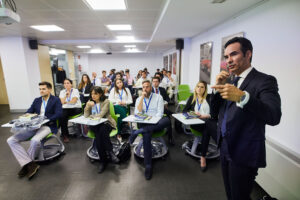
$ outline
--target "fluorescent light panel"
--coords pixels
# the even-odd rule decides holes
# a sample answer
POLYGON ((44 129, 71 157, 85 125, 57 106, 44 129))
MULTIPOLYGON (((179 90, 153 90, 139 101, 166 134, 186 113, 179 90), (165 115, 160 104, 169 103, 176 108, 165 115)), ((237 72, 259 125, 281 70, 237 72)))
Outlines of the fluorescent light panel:
POLYGON ((136 53, 141 52, 141 51, 135 48, 131 49, 127 49, 126 52, 131 53, 136 53))
POLYGON ((103 53, 105 52, 101 49, 92 49, 92 51, 91 49, 89 53, 103 53))
POLYGON ((63 31, 65 30, 60 27, 55 25, 32 25, 34 26, 29 26, 32 28, 40 31, 47 32, 62 31, 63 31))
POLYGON ((135 48, 137 46, 135 45, 124 45, 125 48, 135 48))
POLYGON ((106 25, 108 29, 112 30, 113 31, 121 31, 132 30, 132 29, 131 25, 127 24, 123 24, 125 25, 106 25))
POLYGON ((66 51, 65 50, 57 49, 50 49, 49 54, 52 55, 66 54, 66 51))
POLYGON ((133 41, 136 39, 132 36, 116 36, 117 40, 124 42, 128 42, 133 41))
POLYGON ((79 48, 84 49, 91 48, 91 46, 85 45, 80 45, 82 46, 77 46, 77 48, 79 48))
POLYGON ((83 0, 91 9, 96 10, 126 10, 126 8, 125 1, 123 0, 83 0))

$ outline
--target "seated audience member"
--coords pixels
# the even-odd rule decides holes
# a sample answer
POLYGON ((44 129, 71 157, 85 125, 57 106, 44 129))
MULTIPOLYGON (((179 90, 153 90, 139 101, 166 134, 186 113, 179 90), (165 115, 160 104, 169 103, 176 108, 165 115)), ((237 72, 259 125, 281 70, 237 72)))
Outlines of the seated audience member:
POLYGON ((81 94, 80 99, 82 103, 86 103, 89 99, 91 97, 87 96, 84 96, 85 93, 85 95, 90 94, 91 90, 91 89, 93 86, 91 83, 89 76, 87 74, 83 74, 82 77, 81 82, 79 84, 78 89, 81 94))
POLYGON ((147 80, 151 80, 147 78, 147 72, 146 71, 142 71, 142 72, 141 76, 142 74, 141 78, 138 79, 135 85, 137 87, 142 87, 142 85, 143 81, 147 80))
POLYGON ((149 73, 147 68, 144 68, 143 72, 144 70, 146 72, 146 76, 147 76, 151 73, 149 73))
POLYGON ((162 96, 152 92, 152 88, 151 84, 149 80, 145 80, 142 85, 143 89, 142 95, 136 100, 135 109, 135 114, 142 113, 146 114, 153 117, 162 117, 157 124, 139 124, 139 129, 132 133, 130 137, 130 143, 132 144, 136 138, 138 134, 142 133, 143 137, 144 158, 145 170, 145 179, 150 180, 152 176, 152 150, 151 141, 152 133, 154 132, 164 130, 162 129, 167 128, 168 136, 173 134, 168 132, 172 131, 171 123, 168 117, 163 117, 164 108, 164 104, 162 96))
POLYGON ((136 79, 136 81, 140 79, 142 76, 142 70, 139 70, 137 75, 135 79, 136 79))
POLYGON ((205 121, 205 124, 193 125, 190 127, 198 131, 202 132, 201 151, 200 167, 203 172, 206 170, 206 159, 205 157, 207 153, 210 137, 211 135, 215 141, 216 140, 217 128, 217 123, 215 120, 211 119, 210 111, 210 107, 208 102, 206 98, 207 98, 207 83, 203 81, 199 81, 201 82, 198 82, 194 90, 194 94, 190 96, 184 109, 183 112, 194 111, 199 117, 201 119, 205 121))
POLYGON ((93 86, 100 86, 101 84, 101 82, 99 78, 97 78, 97 73, 96 72, 92 72, 92 77, 91 82, 93 86))
POLYGON ((167 86, 167 92, 169 95, 169 97, 171 100, 174 94, 174 89, 176 85, 176 79, 175 77, 171 75, 171 71, 168 71, 167 73, 167 77, 166 75, 163 80, 162 79, 163 84, 167 86))
MULTIPOLYGON (((165 89, 161 87, 159 87, 160 82, 160 78, 158 77, 153 77, 152 80, 152 92, 158 94, 162 96, 164 101, 164 115, 165 113, 170 119, 171 114, 174 114, 169 110, 168 109, 168 104, 165 104, 165 102, 168 103, 169 103, 170 100, 165 89)), ((173 138, 172 135, 168 135, 168 138, 169 144, 174 144, 173 138)))
POLYGON ((111 82, 109 78, 109 77, 106 76, 106 72, 104 69, 102 72, 101 83, 101 85, 108 86, 112 83, 111 82))
POLYGON ((163 74, 158 72, 156 72, 155 75, 155 77, 159 77, 160 78, 160 82, 159 87, 161 87, 165 89, 166 91, 167 87, 162 81, 163 79, 163 74))
POLYGON ((60 101, 58 97, 51 95, 52 85, 48 82, 39 82, 39 88, 41 97, 36 98, 33 102, 31 106, 25 113, 35 113, 47 117, 50 121, 39 128, 39 129, 31 131, 20 133, 12 136, 7 139, 7 142, 10 148, 21 167, 21 169, 17 175, 21 178, 27 175, 28 179, 32 178, 39 168, 40 166, 34 162, 35 159, 40 149, 42 139, 44 139, 50 132, 57 134, 57 129, 56 120, 61 116, 62 112, 62 106, 60 101), (30 146, 27 152, 25 150, 21 145, 20 142, 30 139, 30 146))
POLYGON ((126 79, 125 77, 125 82, 126 82, 131 93, 133 94, 133 92, 132 88, 134 84, 134 79, 135 78, 131 77, 129 70, 130 69, 126 69, 125 71, 126 79))
POLYGON ((115 79, 115 85, 110 92, 109 97, 109 101, 113 103, 114 104, 115 112, 116 114, 120 114, 120 116, 117 123, 118 131, 118 135, 120 135, 122 128, 122 120, 127 116, 128 108, 127 106, 133 103, 132 97, 130 92, 128 88, 125 88, 125 86, 122 80, 120 79, 115 79))
MULTIPOLYGON (((115 74, 115 79, 121 79, 123 82, 125 86, 126 87, 127 87, 127 83, 123 81, 125 80, 123 79, 121 74, 122 73, 118 72, 116 73, 115 74)), ((109 91, 111 91, 115 86, 115 81, 113 82, 112 83, 109 91)))
POLYGON ((93 87, 91 94, 92 100, 88 101, 86 106, 84 110, 84 117, 94 117, 105 118, 109 120, 96 126, 90 126, 90 129, 95 133, 95 137, 96 147, 100 158, 100 162, 99 166, 98 173, 102 173, 105 169, 108 163, 108 156, 114 164, 119 162, 119 160, 113 151, 112 144, 109 136, 111 131, 116 128, 116 124, 115 120, 111 117, 110 112, 110 104, 109 100, 105 96, 103 90, 99 87, 93 87))
POLYGON ((68 120, 69 116, 70 117, 81 113, 82 111, 81 107, 82 107, 80 99, 79 91, 77 89, 73 88, 72 87, 72 80, 68 79, 64 79, 64 87, 65 89, 61 91, 59 97, 61 101, 63 109, 63 112, 61 117, 59 123, 61 127, 61 132, 63 139, 65 143, 69 142, 68 120))

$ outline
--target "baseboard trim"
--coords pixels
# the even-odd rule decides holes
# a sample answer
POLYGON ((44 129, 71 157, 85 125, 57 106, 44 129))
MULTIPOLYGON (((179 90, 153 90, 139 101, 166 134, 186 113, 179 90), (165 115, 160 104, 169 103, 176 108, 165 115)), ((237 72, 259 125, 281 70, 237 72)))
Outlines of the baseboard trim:
POLYGON ((10 109, 10 112, 13 113, 24 113, 28 110, 24 109, 10 109))

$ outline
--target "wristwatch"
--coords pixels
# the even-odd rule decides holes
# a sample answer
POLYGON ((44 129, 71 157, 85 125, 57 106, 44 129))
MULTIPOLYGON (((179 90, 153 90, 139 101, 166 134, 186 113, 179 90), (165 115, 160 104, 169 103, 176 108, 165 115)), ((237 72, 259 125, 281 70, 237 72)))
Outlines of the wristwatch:
POLYGON ((240 101, 238 102, 240 102, 244 101, 246 97, 246 92, 244 95, 240 97, 240 101))

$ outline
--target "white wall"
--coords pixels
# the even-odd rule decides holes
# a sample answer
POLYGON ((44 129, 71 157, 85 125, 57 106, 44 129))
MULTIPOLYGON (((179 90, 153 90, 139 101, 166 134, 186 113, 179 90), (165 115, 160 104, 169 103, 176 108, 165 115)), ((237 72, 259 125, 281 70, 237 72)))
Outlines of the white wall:
POLYGON ((213 40, 212 76, 211 74, 212 85, 214 84, 216 75, 219 73, 219 69, 221 53, 221 38, 241 31, 245 32, 245 36, 251 40, 254 48, 252 65, 258 70, 272 75, 276 77, 278 82, 282 103, 282 119, 280 125, 273 127, 267 127, 266 136, 294 152, 300 154, 300 148, 299 129, 297 126, 298 116, 300 111, 300 107, 296 105, 300 102, 300 82, 298 76, 300 72, 300 61, 299 57, 300 47, 300 28, 299 24, 300 18, 300 1, 288 1, 272 0, 239 16, 224 23, 202 34, 191 39, 191 45, 185 44, 185 49, 190 48, 188 68, 188 74, 182 75, 188 78, 188 83, 192 88, 199 79, 200 53, 200 44, 213 40))
POLYGON ((89 54, 88 57, 88 72, 89 76, 93 71, 97 72, 98 76, 102 76, 101 72, 102 70, 106 70, 108 75, 109 70, 113 68, 115 68, 117 71, 121 70, 125 70, 127 67, 130 71, 130 74, 134 76, 139 72, 137 71, 144 69, 146 66, 151 76, 153 76, 157 68, 162 68, 163 66, 163 61, 162 54, 157 54, 135 53, 129 53, 127 54, 114 54, 110 55, 102 54, 89 54))
POLYGON ((2 37, 0 40, 0 53, 7 91, 9 102, 10 110, 15 111, 28 109, 32 102, 35 97, 39 96, 38 82, 40 81, 40 77, 38 65, 38 58, 37 51, 29 49, 27 43, 27 39, 20 37, 2 37))

